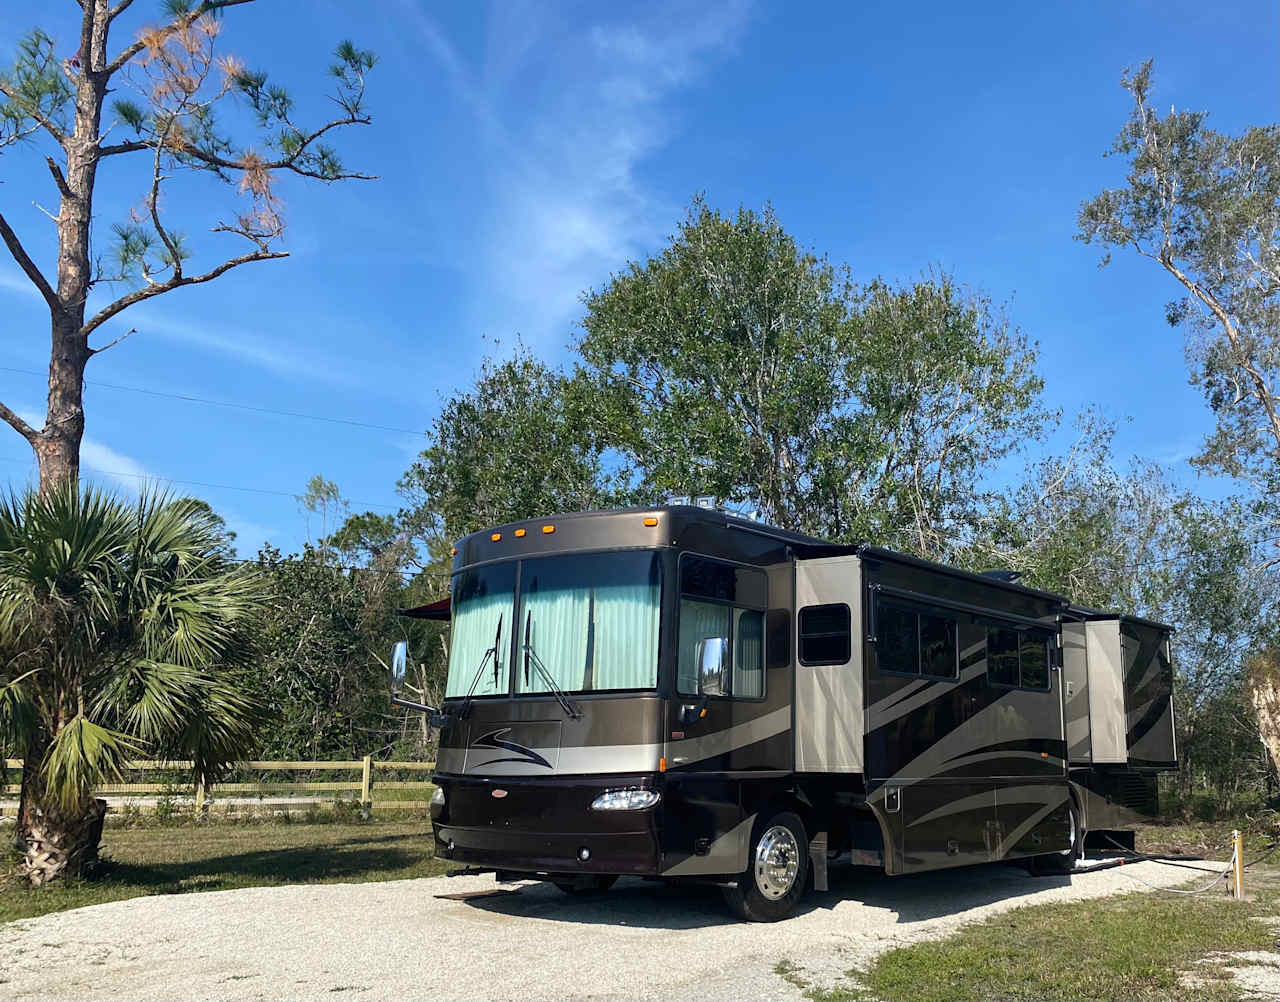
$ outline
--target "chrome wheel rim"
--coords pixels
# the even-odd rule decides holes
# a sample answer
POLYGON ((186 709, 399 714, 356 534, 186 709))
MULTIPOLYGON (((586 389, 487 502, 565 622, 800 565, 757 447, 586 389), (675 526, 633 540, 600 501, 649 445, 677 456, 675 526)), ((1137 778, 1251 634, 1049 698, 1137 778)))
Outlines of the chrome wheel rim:
POLYGON ((775 825, 767 830, 758 842, 755 854, 754 870, 756 886, 764 898, 776 900, 786 895, 793 888, 799 869, 799 848, 794 834, 785 825, 775 825))

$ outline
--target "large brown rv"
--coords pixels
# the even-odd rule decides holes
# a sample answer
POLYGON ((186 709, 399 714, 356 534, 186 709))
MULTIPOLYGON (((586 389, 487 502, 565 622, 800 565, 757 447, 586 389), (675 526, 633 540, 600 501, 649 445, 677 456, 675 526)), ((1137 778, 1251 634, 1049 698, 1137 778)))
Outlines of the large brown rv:
POLYGON ((620 874, 717 883, 741 917, 767 921, 788 917, 809 885, 824 891, 829 864, 873 865, 898 874, 998 860, 1023 859, 1032 870, 1062 872, 1073 867, 1089 835, 1123 839, 1135 823, 1156 812, 1156 772, 1176 767, 1168 626, 1078 607, 1063 597, 1022 586, 1001 575, 971 574, 872 546, 834 544, 697 507, 676 506, 556 516, 494 527, 457 542, 450 600, 405 614, 451 619, 450 663, 443 707, 427 708, 403 699, 403 648, 392 676, 395 701, 430 712, 440 735, 432 814, 439 855, 508 877, 543 878, 571 893, 605 890, 620 874))

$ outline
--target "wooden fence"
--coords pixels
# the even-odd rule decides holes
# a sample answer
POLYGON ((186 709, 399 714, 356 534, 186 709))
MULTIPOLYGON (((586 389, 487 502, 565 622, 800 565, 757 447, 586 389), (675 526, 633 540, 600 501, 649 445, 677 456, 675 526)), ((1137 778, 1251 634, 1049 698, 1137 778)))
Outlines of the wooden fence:
MULTIPOLYGON (((429 795, 435 788, 430 779, 377 781, 378 771, 410 773, 429 772, 435 768, 435 762, 405 762, 379 761, 367 756, 360 760, 326 761, 247 761, 234 764, 235 772, 357 772, 359 776, 348 780, 275 782, 223 782, 206 789, 204 785, 154 781, 104 785, 96 791, 98 795, 127 802, 132 797, 169 797, 173 799, 193 799, 196 812, 204 811, 207 800, 223 797, 235 798, 235 803, 245 805, 248 798, 271 794, 292 796, 274 802, 272 806, 302 805, 327 802, 346 793, 358 793, 360 803, 377 810, 421 810, 429 807, 429 795), (382 790, 423 791, 425 799, 372 799, 382 790), (325 793, 326 797, 304 796, 309 793, 325 793)), ((178 772, 191 769, 193 762, 140 760, 128 763, 129 772, 178 772)), ((17 813, 17 800, 0 800, 0 816, 17 813)), ((20 783, 0 784, 0 795, 18 796, 21 789, 20 783)), ((5 765, 8 770, 22 770, 23 760, 6 759, 5 765)), ((151 805, 139 805, 141 809, 155 808, 151 805)))

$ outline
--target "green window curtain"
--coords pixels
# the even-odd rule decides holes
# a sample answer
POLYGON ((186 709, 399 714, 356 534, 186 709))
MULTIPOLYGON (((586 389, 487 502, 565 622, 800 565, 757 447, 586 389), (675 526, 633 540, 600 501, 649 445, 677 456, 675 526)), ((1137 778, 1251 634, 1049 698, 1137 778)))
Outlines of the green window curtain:
POLYGON ((657 576, 650 583, 612 586, 596 589, 594 604, 595 617, 593 635, 595 650, 593 660, 594 688, 601 689, 639 688, 652 686, 656 678, 660 609, 657 576))
POLYGON ((698 679, 697 650, 699 641, 714 637, 728 638, 730 634, 730 617, 733 610, 728 606, 705 603, 683 598, 680 607, 678 650, 678 691, 690 694, 698 694, 698 679))
POLYGON ((732 695, 746 698, 761 698, 764 693, 763 649, 763 613, 751 610, 735 610, 734 654, 732 695))
MULTIPOLYGON (((660 565, 658 556, 646 552, 599 554, 525 561, 522 579, 520 615, 521 646, 526 623, 532 626, 532 649, 560 688, 569 691, 646 688, 656 685, 660 607, 660 565)), ((547 692, 551 687, 532 663, 526 680, 524 672, 524 650, 517 650, 517 692, 547 692)))
MULTIPOLYGON (((589 590, 569 587, 553 587, 548 590, 524 591, 520 625, 522 632, 527 624, 531 626, 530 642, 533 651, 560 688, 571 691, 583 688, 583 679, 588 666, 590 611, 589 590)), ((545 678, 531 662, 526 679, 523 649, 518 652, 516 689, 520 692, 544 692, 550 689, 545 678)))
POLYGON ((497 684, 495 685, 492 659, 487 663, 474 691, 479 696, 506 693, 508 689, 508 673, 512 631, 511 617, 513 590, 493 592, 460 600, 454 612, 450 643, 450 657, 446 697, 461 697, 466 695, 486 650, 493 645, 496 626, 501 619, 502 633, 498 661, 497 684))

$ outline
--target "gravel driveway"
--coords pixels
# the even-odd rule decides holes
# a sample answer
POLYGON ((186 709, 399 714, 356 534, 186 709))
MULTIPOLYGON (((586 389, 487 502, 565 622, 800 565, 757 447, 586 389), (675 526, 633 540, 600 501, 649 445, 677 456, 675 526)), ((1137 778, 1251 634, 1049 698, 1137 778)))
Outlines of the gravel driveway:
POLYGON ((896 945, 942 936, 963 923, 1018 906, 1147 890, 1135 877, 1157 884, 1178 884, 1196 876, 1183 867, 1148 862, 1069 878, 1033 878, 1011 865, 990 865, 898 878, 834 871, 831 893, 810 895, 798 917, 772 926, 732 922, 715 888, 678 888, 626 879, 601 898, 571 899, 547 884, 496 885, 488 875, 373 883, 262 888, 143 898, 105 904, 0 926, 0 998, 244 999, 668 999, 802 998, 801 991, 773 971, 784 958, 820 984, 831 985, 847 970, 896 945))

